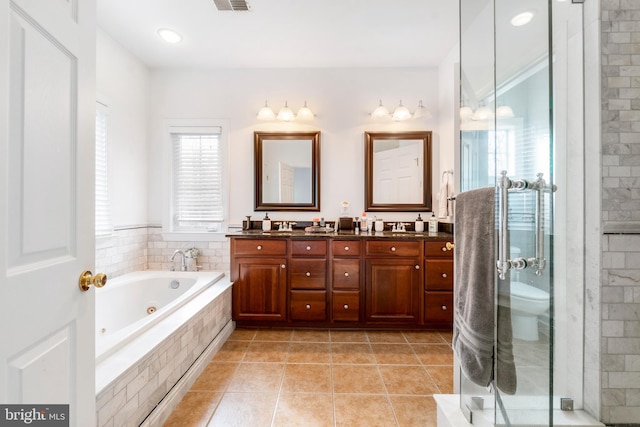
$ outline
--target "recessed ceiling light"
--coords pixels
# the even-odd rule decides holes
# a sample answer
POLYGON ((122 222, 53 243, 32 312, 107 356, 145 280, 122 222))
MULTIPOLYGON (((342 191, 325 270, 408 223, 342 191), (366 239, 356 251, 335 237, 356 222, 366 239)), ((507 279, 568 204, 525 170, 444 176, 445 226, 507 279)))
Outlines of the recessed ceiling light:
POLYGON ((183 39, 182 35, 175 31, 167 28, 162 28, 158 30, 158 34, 165 42, 170 43, 174 43, 172 44, 178 43, 183 39))
POLYGON ((518 14, 511 19, 511 25, 516 26, 516 27, 523 26, 529 23, 532 19, 534 15, 534 13, 530 11, 529 11, 518 14))

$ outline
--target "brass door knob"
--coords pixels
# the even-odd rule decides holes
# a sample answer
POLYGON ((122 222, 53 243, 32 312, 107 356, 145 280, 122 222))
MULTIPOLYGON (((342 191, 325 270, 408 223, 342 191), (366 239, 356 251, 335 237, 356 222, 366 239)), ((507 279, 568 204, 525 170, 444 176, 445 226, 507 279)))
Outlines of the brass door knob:
POLYGON ((90 286, 93 285, 97 288, 100 288, 106 285, 107 281, 107 276, 103 273, 99 273, 94 276, 92 272, 88 270, 84 270, 81 274, 79 278, 79 286, 80 290, 84 292, 89 290, 90 286))
POLYGON ((445 246, 447 250, 453 250, 455 246, 455 244, 451 242, 446 242, 446 245, 445 246))

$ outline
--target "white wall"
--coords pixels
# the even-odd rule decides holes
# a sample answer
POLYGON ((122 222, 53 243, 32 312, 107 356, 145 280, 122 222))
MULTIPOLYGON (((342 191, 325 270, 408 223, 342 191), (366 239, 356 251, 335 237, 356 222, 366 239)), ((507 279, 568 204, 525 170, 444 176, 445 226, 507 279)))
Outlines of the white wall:
POLYGON ((108 140, 110 176, 109 182, 112 199, 114 225, 116 228, 134 225, 148 224, 147 213, 147 117, 150 73, 146 66, 101 30, 97 30, 96 80, 98 100, 108 105, 108 140))
MULTIPOLYGON (((455 157, 456 147, 459 143, 459 132, 456 121, 459 108, 459 47, 457 44, 442 62, 439 67, 439 98, 438 102, 440 143, 439 146, 439 159, 440 167, 436 182, 440 185, 442 177, 442 171, 447 170, 453 170, 456 175, 455 182, 459 182, 459 172, 456 167, 455 157)), ((458 187, 455 192, 459 191, 458 187)))
MULTIPOLYGON (((328 220, 338 217, 341 201, 350 201, 353 216, 362 212, 364 204, 364 131, 379 131, 433 130, 433 149, 434 195, 439 185, 440 158, 438 146, 440 140, 438 124, 439 94, 438 69, 403 69, 380 68, 376 69, 223 69, 207 71, 182 71, 160 70, 151 72, 149 128, 149 224, 163 223, 163 205, 166 201, 165 174, 162 145, 167 143, 165 121, 171 119, 228 119, 230 128, 230 222, 238 225, 248 214, 259 220, 265 213, 254 212, 253 163, 253 130, 321 130, 321 213, 279 212, 269 213, 272 219, 310 220, 313 216, 323 216, 328 220), (294 123, 268 123, 257 121, 256 115, 266 98, 276 113, 286 99, 294 112, 306 101, 317 116, 311 124, 294 123), (433 118, 398 122, 373 122, 369 115, 380 99, 392 111, 401 99, 412 111, 416 108, 420 99, 432 113, 433 118)), ((415 213, 383 213, 384 220, 414 220, 415 213)))

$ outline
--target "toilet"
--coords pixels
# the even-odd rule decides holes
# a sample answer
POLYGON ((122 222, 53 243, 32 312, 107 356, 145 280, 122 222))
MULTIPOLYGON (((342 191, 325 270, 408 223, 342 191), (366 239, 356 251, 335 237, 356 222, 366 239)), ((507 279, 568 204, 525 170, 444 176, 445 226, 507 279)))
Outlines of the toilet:
POLYGON ((511 300, 510 301, 513 337, 517 339, 528 341, 539 341, 538 326, 538 316, 544 313, 548 310, 550 302, 549 293, 543 290, 521 282, 513 281, 510 285, 511 292, 510 293, 511 300))

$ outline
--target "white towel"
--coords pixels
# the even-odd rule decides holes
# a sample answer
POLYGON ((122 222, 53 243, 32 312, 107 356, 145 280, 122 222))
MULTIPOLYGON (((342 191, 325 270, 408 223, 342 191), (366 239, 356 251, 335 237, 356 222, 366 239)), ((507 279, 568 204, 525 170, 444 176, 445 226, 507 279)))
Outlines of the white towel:
POLYGON ((449 197, 453 195, 453 187, 450 182, 450 171, 444 171, 442 178, 442 182, 439 193, 439 203, 438 218, 445 218, 453 215, 453 211, 452 213, 449 207, 450 205, 449 197))

